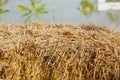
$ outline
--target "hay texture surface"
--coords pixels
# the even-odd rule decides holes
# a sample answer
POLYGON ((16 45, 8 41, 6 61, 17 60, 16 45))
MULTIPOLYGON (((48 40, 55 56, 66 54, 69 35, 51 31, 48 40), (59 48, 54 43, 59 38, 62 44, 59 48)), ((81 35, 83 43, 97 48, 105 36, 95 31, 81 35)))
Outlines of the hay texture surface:
POLYGON ((120 80, 120 32, 114 29, 112 29, 100 27, 96 25, 83 25, 79 27, 71 26, 73 25, 54 24, 50 24, 37 22, 33 22, 33 23, 26 24, 20 25, 22 24, 0 24, 0 80, 120 80))

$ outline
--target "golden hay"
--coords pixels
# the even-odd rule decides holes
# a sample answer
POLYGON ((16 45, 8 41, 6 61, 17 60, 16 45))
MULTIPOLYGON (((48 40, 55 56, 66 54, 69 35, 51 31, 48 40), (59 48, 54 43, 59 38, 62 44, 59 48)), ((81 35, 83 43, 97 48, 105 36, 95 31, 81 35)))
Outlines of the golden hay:
POLYGON ((96 25, 83 25, 80 27, 76 27, 71 25, 55 24, 51 24, 36 22, 32 22, 34 23, 24 24, 25 25, 17 24, 0 24, 0 80, 53 80, 120 80, 120 32, 114 29, 104 28, 106 27, 100 27, 96 25))

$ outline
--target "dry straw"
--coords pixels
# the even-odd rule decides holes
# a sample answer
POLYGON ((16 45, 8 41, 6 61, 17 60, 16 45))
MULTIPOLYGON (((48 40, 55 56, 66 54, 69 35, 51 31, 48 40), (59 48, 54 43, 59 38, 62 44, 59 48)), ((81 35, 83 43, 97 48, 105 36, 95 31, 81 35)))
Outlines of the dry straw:
POLYGON ((17 24, 0 24, 0 80, 120 80, 120 32, 114 29, 111 29, 91 24, 87 25, 83 25, 80 27, 76 27, 71 25, 55 24, 51 24, 36 22, 32 22, 34 23, 24 24, 25 25, 17 24))

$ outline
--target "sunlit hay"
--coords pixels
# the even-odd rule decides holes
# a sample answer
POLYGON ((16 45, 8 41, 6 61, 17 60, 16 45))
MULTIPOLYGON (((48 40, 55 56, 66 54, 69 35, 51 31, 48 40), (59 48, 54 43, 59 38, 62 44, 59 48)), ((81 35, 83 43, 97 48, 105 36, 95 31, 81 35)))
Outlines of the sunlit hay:
POLYGON ((93 24, 85 25, 80 26, 82 27, 76 27, 71 25, 57 24, 51 24, 36 22, 31 22, 33 23, 23 24, 25 25, 17 24, 0 24, 0 79, 4 80, 120 80, 120 32, 116 30, 98 26, 93 24))

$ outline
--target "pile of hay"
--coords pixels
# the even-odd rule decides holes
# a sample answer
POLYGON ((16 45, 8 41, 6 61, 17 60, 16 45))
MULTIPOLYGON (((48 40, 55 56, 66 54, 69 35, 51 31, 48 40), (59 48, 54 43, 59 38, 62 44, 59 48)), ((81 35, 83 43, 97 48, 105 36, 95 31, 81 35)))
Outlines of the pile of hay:
POLYGON ((114 29, 104 28, 106 27, 100 27, 96 25, 83 25, 80 27, 76 27, 71 25, 55 24, 50 24, 37 22, 33 22, 33 23, 26 24, 20 25, 22 24, 0 24, 0 79, 11 80, 120 80, 120 32, 114 29))

